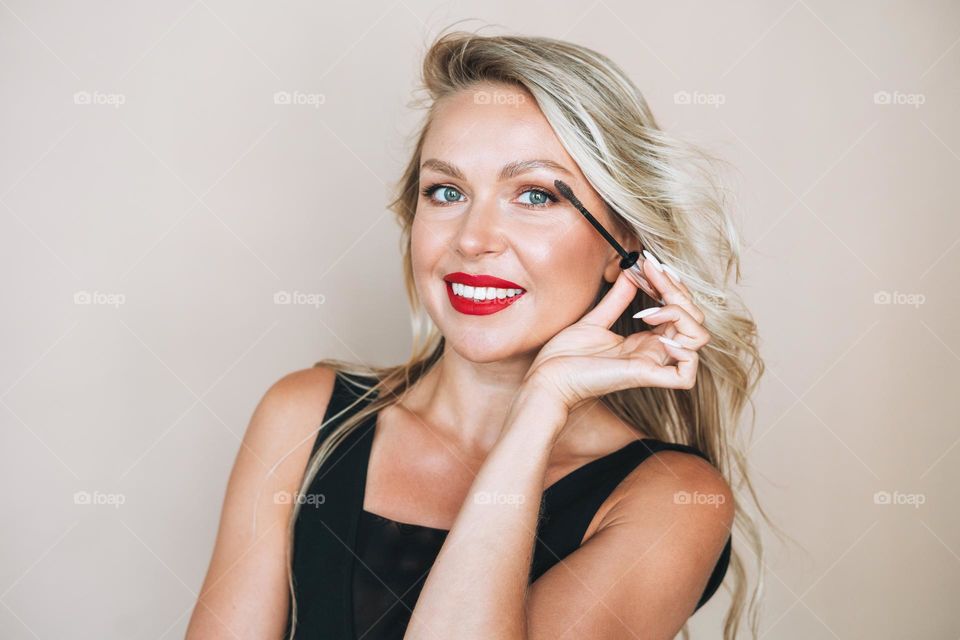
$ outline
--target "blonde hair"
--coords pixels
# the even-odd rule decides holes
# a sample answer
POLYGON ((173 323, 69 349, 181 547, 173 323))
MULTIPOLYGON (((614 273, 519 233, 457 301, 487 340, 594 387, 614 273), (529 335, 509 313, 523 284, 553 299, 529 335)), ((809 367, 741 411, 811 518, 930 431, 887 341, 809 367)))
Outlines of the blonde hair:
MULTIPOLYGON (((378 379, 372 387, 358 383, 358 400, 322 424, 322 428, 374 394, 373 401, 332 430, 308 463, 300 492, 307 492, 319 468, 343 440, 369 416, 399 400, 443 355, 444 339, 419 302, 412 273, 410 234, 419 196, 419 168, 424 140, 438 101, 480 83, 505 84, 531 95, 569 154, 609 206, 618 226, 639 239, 652 253, 678 270, 705 315, 704 325, 713 338, 701 351, 697 380, 693 389, 635 388, 604 395, 600 400, 628 424, 642 424, 654 438, 695 446, 707 455, 735 490, 744 489, 765 519, 750 481, 745 457, 736 441, 740 416, 765 369, 757 347, 756 325, 728 284, 731 276, 740 281, 738 237, 725 200, 725 191, 716 178, 719 161, 693 145, 662 132, 639 90, 616 64, 601 54, 584 47, 551 38, 509 35, 484 36, 462 31, 442 32, 426 52, 422 68, 424 97, 413 105, 427 109, 412 154, 389 206, 399 220, 406 291, 412 311, 413 347, 409 361, 398 366, 378 367, 327 359, 313 365, 378 379)), ((763 548, 757 524, 737 498, 734 527, 757 556, 758 578, 749 600, 750 630, 757 637, 760 595, 763 588, 763 548)), ((749 581, 736 539, 729 565, 734 577, 730 606, 724 621, 724 639, 735 639, 745 613, 749 581)), ((655 303, 642 293, 610 329, 624 337, 637 331, 633 313, 655 303)), ((292 571, 293 537, 300 506, 296 502, 289 522, 288 577, 292 604, 290 638, 296 626, 296 603, 292 571)), ((611 286, 603 281, 597 301, 611 286)))

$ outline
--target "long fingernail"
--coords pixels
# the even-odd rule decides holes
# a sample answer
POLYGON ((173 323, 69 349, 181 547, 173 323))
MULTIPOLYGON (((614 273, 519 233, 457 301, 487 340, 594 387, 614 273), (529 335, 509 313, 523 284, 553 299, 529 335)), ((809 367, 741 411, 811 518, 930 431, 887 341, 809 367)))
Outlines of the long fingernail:
POLYGON ((663 272, 663 266, 648 250, 644 249, 643 253, 646 258, 651 261, 655 269, 660 272, 663 272))
POLYGON ((657 312, 661 310, 661 307, 652 307, 650 308, 644 309, 636 313, 631 317, 635 318, 644 318, 657 312))
POLYGON ((679 285, 682 281, 680 275, 673 268, 668 265, 662 263, 663 268, 669 276, 673 279, 675 284, 679 285))
POLYGON ((658 336, 658 339, 665 344, 675 347, 683 348, 681 344, 671 339, 664 336, 658 336))

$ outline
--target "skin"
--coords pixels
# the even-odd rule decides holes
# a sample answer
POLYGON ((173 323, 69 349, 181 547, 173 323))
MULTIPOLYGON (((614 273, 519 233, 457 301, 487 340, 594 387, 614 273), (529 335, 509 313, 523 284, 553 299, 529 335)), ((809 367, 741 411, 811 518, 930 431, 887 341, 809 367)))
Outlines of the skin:
MULTIPOLYGON (((666 304, 626 339, 608 330, 639 292, 618 269, 619 257, 567 201, 545 201, 530 188, 555 193, 553 179, 563 179, 611 233, 615 227, 600 198, 561 145, 531 97, 507 86, 478 85, 439 103, 422 151, 423 166, 420 189, 439 183, 454 189, 420 196, 411 236, 414 279, 420 298, 447 341, 442 359, 400 401, 380 412, 370 458, 364 508, 396 520, 451 530, 415 607, 406 638, 673 638, 693 611, 728 536, 733 517, 733 492, 716 469, 697 456, 669 451, 658 453, 632 471, 599 508, 578 549, 530 585, 526 584, 542 490, 577 468, 644 435, 639 425, 627 425, 596 400, 605 393, 641 386, 690 389, 696 380, 697 352, 710 338, 688 290, 645 261, 643 274, 666 304), (451 307, 442 277, 453 271, 494 275, 518 283, 527 292, 506 310, 487 316, 465 316, 451 307), (556 163, 504 179, 498 175, 505 164, 536 158, 556 163), (686 504, 673 500, 679 490, 713 497, 709 502, 686 504), (597 306, 590 309, 603 279, 614 286, 597 306), (476 100, 477 91, 496 92, 500 100, 476 100), (477 500, 475 496, 509 496, 509 502, 477 500), (673 337, 682 347, 665 345, 660 336, 673 337)), ((187 638, 278 638, 287 616, 285 566, 287 505, 272 500, 275 491, 296 491, 333 384, 333 371, 317 368, 291 373, 270 388, 256 409, 230 478, 213 557, 188 629, 187 638)), ((640 248, 635 239, 619 236, 627 250, 640 248)))

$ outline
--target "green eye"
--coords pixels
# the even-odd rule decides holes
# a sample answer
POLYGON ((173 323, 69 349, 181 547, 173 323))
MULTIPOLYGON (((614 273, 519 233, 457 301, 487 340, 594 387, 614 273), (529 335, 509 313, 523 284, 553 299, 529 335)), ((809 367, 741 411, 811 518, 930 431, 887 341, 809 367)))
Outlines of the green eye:
POLYGON ((436 202, 443 204, 447 204, 460 201, 462 193, 454 187, 439 185, 429 189, 426 195, 436 202), (435 194, 439 194, 439 198, 434 197, 435 194))
POLYGON ((542 205, 549 201, 548 197, 544 192, 536 190, 529 190, 521 194, 521 199, 527 194, 531 194, 528 202, 524 202, 524 204, 538 205, 542 205))
POLYGON ((555 202, 556 198, 546 191, 539 189, 528 189, 521 194, 521 204, 533 207, 543 207, 547 206, 549 202, 555 202), (530 194, 529 198, 525 202, 524 200, 525 194, 530 194))

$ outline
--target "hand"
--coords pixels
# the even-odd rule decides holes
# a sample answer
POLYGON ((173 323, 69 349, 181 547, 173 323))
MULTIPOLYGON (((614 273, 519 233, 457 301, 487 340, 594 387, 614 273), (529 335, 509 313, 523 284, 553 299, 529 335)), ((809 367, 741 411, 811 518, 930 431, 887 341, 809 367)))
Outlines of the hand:
POLYGON ((660 310, 642 319, 654 329, 634 333, 625 338, 608 330, 636 296, 638 288, 622 271, 612 287, 599 303, 579 320, 556 335, 542 347, 526 375, 525 382, 556 395, 568 410, 592 398, 627 388, 650 387, 689 389, 695 384, 698 364, 698 350, 709 342, 711 336, 702 325, 704 314, 692 301, 692 296, 684 284, 675 282, 664 272, 658 271, 650 260, 645 260, 642 268, 647 280, 660 294, 665 303, 660 310), (663 342, 662 338, 674 341, 679 347, 663 342))

